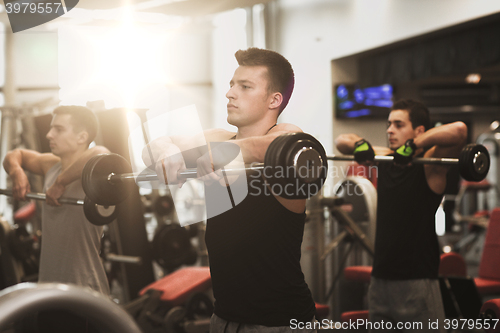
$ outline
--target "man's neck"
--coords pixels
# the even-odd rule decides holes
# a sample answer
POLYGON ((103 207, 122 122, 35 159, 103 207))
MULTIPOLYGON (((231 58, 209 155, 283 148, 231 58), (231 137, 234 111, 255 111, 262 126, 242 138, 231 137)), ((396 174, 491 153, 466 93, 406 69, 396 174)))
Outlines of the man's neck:
POLYGON ((270 120, 272 121, 266 121, 261 123, 255 124, 248 126, 243 127, 239 127, 236 135, 236 139, 244 139, 250 137, 257 136, 261 136, 265 135, 275 126, 276 122, 275 120, 270 120))
POLYGON ((62 156, 59 156, 61 160, 62 171, 64 171, 77 161, 80 156, 88 149, 86 148, 81 148, 72 153, 69 153, 62 156))

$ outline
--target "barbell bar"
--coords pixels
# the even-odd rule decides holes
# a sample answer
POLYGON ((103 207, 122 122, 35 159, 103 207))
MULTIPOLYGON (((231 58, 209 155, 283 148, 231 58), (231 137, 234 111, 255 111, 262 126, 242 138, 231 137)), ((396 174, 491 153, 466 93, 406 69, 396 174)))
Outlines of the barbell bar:
MULTIPOLYGON (((95 203, 87 197, 84 199, 69 198, 65 197, 58 198, 58 203, 64 204, 79 205, 83 206, 84 213, 87 219, 93 224, 98 226, 108 224, 116 219, 116 209, 115 205, 106 207, 95 203)), ((28 199, 46 201, 46 194, 42 193, 33 193, 29 192, 24 196, 28 199)), ((14 196, 12 190, 6 189, 0 189, 0 195, 14 196)))
MULTIPOLYGON (((240 168, 229 167, 224 169, 225 174, 239 174, 243 172, 264 170, 264 174, 273 192, 287 199, 304 199, 312 196, 319 192, 327 176, 328 160, 339 161, 354 161, 354 155, 339 155, 327 156, 321 143, 309 134, 303 133, 287 133, 276 138, 267 149, 263 163, 256 163, 240 168), (280 193, 276 193, 275 189, 281 189, 280 193)), ((129 162, 117 154, 104 154, 95 156, 88 161, 84 168, 82 176, 82 185, 87 196, 93 201, 102 205, 115 205, 124 200, 131 190, 130 186, 133 182, 146 181, 158 181, 157 175, 150 173, 132 174, 129 162)), ((490 159, 488 152, 483 145, 469 144, 461 152, 459 158, 413 158, 412 163, 419 164, 458 165, 462 178, 471 181, 480 181, 484 179, 489 171, 490 159)), ((197 178, 197 169, 186 169, 178 173, 178 179, 197 178)), ((394 161, 394 156, 375 156, 374 162, 386 163, 394 161)))
MULTIPOLYGON (((146 182, 151 181, 159 181, 157 174, 153 173, 144 173, 138 174, 132 173, 116 174, 112 173, 108 175, 107 179, 110 183, 114 184, 126 181, 146 182)), ((245 168, 224 168, 224 172, 229 175, 241 174, 241 172, 245 171, 257 171, 262 170, 266 167, 264 163, 255 163, 251 165, 245 165, 245 168)), ((177 173, 178 179, 182 179, 184 180, 192 178, 197 178, 197 168, 188 168, 177 173)))
MULTIPOLYGON (((459 161, 455 158, 415 158, 411 160, 413 164, 428 164, 449 165, 456 165, 459 161)), ((354 155, 331 155, 326 157, 328 160, 337 161, 355 161, 354 155)), ((375 155, 374 162, 394 162, 394 156, 375 155)))
MULTIPOLYGON (((66 198, 62 197, 57 200, 62 204, 82 205, 84 204, 84 200, 71 198, 66 198)), ((43 193, 31 193, 31 192, 26 194, 26 198, 31 199, 37 200, 41 200, 45 201, 47 196, 43 193)), ((0 189, 0 195, 14 196, 12 190, 4 189, 0 189)))
MULTIPOLYGON (((471 181, 480 181, 484 179, 489 171, 490 163, 490 157, 488 151, 484 146, 476 144, 467 144, 462 150, 458 158, 429 158, 421 157, 413 158, 411 164, 425 164, 459 166, 460 175, 466 180, 471 181)), ((355 161, 354 155, 333 155, 327 157, 328 160, 339 161, 355 161)), ((375 155, 374 162, 389 163, 394 161, 394 156, 375 155)))

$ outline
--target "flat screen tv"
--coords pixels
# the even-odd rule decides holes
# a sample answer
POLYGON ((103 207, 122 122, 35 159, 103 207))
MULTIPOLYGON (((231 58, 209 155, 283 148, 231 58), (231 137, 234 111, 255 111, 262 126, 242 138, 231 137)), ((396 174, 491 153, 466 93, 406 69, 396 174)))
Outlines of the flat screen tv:
POLYGON ((362 88, 355 84, 339 84, 334 87, 334 111, 336 118, 348 118, 371 117, 376 118, 387 117, 393 104, 393 86, 389 84, 371 87, 362 88))

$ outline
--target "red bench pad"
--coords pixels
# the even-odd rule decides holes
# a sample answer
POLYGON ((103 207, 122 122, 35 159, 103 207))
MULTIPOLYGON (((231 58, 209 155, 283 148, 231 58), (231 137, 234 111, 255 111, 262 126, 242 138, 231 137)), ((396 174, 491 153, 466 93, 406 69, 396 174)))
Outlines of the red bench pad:
POLYGON ((327 318, 329 314, 329 310, 330 310, 329 306, 324 304, 315 303, 316 309, 316 318, 317 320, 321 320, 327 318))
POLYGON ((357 321, 358 319, 367 320, 369 319, 369 311, 367 310, 361 310, 357 311, 344 312, 341 315, 340 321, 342 322, 357 321))
POLYGON ((344 275, 347 280, 361 282, 369 283, 371 278, 372 267, 370 266, 349 266, 344 269, 344 275))
POLYGON ((485 279, 483 278, 478 277, 473 279, 476 285, 478 292, 482 295, 500 294, 500 280, 485 279))
POLYGON ((176 271, 149 285, 142 289, 139 294, 142 296, 147 290, 152 289, 158 290, 163 292, 160 298, 161 300, 169 303, 173 306, 182 305, 192 293, 205 291, 211 287, 211 279, 209 267, 188 267, 176 271))
POLYGON ((28 221, 35 215, 36 211, 36 206, 35 202, 30 202, 17 210, 14 214, 14 221, 17 223, 25 223, 28 221))

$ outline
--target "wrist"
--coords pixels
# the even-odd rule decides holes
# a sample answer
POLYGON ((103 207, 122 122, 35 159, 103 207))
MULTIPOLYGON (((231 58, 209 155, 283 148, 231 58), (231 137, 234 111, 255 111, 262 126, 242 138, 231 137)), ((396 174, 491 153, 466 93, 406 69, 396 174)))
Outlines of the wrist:
POLYGON ((408 151, 410 156, 413 156, 417 150, 417 146, 413 140, 414 139, 407 139, 405 143, 405 151, 408 151))
POLYGON ((371 149, 371 145, 370 144, 367 140, 363 139, 360 139, 354 143, 354 147, 353 152, 354 153, 362 151, 370 150, 371 149))
POLYGON ((18 167, 14 167, 9 170, 8 175, 12 178, 14 178, 17 174, 21 172, 22 173, 24 173, 24 171, 20 166, 18 167))
POLYGON ((356 148, 363 144, 363 143, 367 143, 367 141, 363 138, 362 138, 357 141, 355 141, 354 146, 354 148, 356 148))
POLYGON ((412 150, 412 154, 414 154, 417 149, 418 149, 416 144, 415 143, 413 139, 410 139, 406 141, 405 146, 410 148, 412 150))
POLYGON ((66 184, 65 185, 64 179, 61 178, 61 176, 58 176, 55 181, 53 185, 53 186, 57 186, 60 187, 65 188, 66 184))
POLYGON ((396 153, 402 156, 411 158, 414 155, 417 148, 413 141, 413 139, 410 139, 406 141, 404 145, 403 145, 396 150, 396 153))

